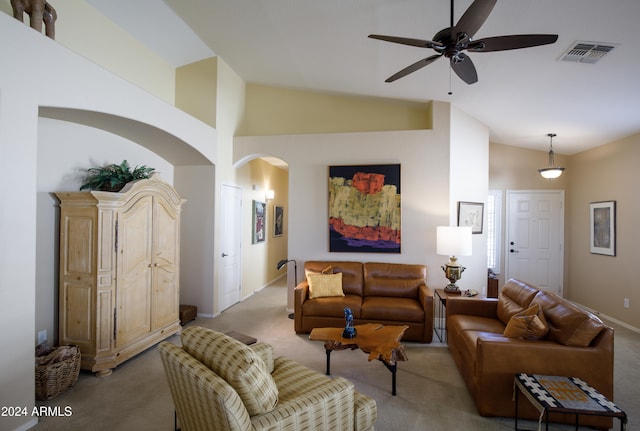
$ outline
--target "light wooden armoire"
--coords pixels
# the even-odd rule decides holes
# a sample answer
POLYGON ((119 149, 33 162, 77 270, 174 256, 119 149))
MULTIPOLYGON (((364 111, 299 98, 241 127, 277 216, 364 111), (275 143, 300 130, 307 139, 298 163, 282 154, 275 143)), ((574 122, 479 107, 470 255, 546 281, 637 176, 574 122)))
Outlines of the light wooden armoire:
POLYGON ((59 337, 59 344, 79 344, 82 355, 81 368, 93 371, 100 375, 109 375, 116 366, 164 339, 180 331, 179 313, 180 219, 181 208, 184 202, 172 186, 163 182, 156 173, 150 178, 129 183, 119 192, 61 192, 56 194, 60 202, 59 337))

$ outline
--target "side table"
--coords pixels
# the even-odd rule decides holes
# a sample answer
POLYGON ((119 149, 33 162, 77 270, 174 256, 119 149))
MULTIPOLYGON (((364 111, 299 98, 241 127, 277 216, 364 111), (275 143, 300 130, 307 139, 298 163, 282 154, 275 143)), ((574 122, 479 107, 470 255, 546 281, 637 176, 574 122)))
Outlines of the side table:
POLYGON ((627 423, 627 417, 626 413, 591 386, 579 378, 571 377, 540 375, 520 373, 515 375, 514 387, 515 407, 515 430, 518 431, 518 404, 519 392, 523 393, 536 409, 542 413, 540 422, 545 415, 546 419, 546 430, 549 430, 549 413, 565 413, 574 414, 576 419, 575 427, 578 431, 579 423, 579 415, 585 415, 615 417, 620 420, 620 430, 624 431, 627 423))
POLYGON ((479 294, 472 296, 464 296, 459 292, 451 293, 447 292, 442 288, 435 289, 434 308, 434 332, 441 343, 447 343, 446 309, 446 303, 448 298, 461 298, 471 300, 484 299, 485 297, 479 294))

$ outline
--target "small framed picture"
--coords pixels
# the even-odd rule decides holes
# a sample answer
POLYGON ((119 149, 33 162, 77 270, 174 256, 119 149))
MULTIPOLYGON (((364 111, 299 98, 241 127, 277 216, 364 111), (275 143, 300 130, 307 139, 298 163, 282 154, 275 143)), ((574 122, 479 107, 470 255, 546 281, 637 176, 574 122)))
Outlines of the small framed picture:
POLYGON ((265 241, 265 211, 266 203, 254 200, 253 201, 253 226, 252 243, 255 244, 260 243, 265 241))
POLYGON ((274 228, 273 232, 275 237, 283 236, 284 218, 284 207, 275 205, 274 208, 274 228))
POLYGON ((593 254, 600 254, 612 256, 616 256, 616 201, 606 201, 590 203, 590 252, 593 254))
POLYGON ((472 230, 472 234, 482 234, 483 230, 483 211, 484 203, 468 202, 459 201, 458 204, 458 226, 471 226, 472 230))

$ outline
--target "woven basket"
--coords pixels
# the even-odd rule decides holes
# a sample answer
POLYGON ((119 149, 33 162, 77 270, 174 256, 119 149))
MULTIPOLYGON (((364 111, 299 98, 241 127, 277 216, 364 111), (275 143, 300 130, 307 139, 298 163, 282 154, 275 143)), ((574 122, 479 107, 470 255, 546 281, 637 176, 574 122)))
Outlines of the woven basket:
POLYGON ((76 350, 71 357, 61 361, 45 365, 36 365, 35 370, 35 385, 36 399, 41 401, 50 400, 69 389, 76 383, 79 374, 81 358, 81 353, 78 346, 66 346, 76 350))

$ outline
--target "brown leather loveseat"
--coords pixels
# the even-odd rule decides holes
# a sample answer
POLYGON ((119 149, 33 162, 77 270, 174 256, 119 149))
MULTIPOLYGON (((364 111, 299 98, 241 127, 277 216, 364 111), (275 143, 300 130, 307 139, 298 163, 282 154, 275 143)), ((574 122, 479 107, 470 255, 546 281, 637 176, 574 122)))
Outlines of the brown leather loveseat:
POLYGON ((304 266, 306 278, 294 289, 294 310, 295 332, 299 334, 308 333, 315 327, 345 327, 344 307, 349 307, 352 311, 355 325, 367 323, 381 323, 387 325, 409 325, 402 340, 430 343, 433 335, 433 293, 426 284, 426 266, 418 265, 383 263, 368 263, 337 261, 307 261, 304 266), (309 278, 316 280, 316 274, 328 275, 333 274, 341 280, 341 289, 326 296, 315 297, 310 291, 309 278))
MULTIPOLYGON (((540 290, 535 286, 513 279, 504 284, 498 299, 467 300, 449 297, 446 304, 448 339, 448 348, 462 376, 481 416, 513 417, 515 412, 514 393, 514 375, 521 372, 533 374, 554 375, 581 378, 608 398, 613 401, 613 347, 614 331, 595 316, 553 293, 540 290), (522 321, 527 323, 514 330, 522 321), (536 325, 530 327, 536 315, 536 325), (545 331, 538 330, 547 326, 545 331)), ((540 414, 532 405, 521 396, 519 406, 519 418, 538 419, 540 414)), ((608 428, 612 426, 611 418, 580 416, 580 424, 608 428)), ((551 421, 575 423, 574 415, 552 415, 551 421)))

